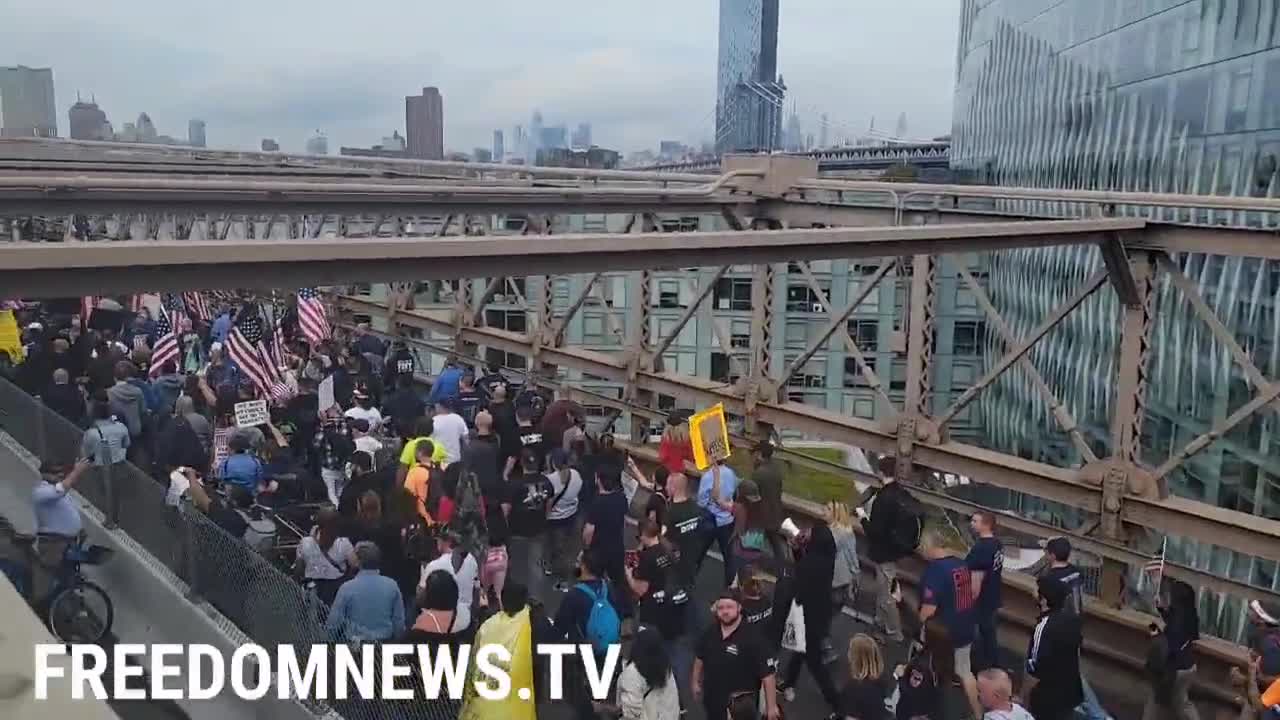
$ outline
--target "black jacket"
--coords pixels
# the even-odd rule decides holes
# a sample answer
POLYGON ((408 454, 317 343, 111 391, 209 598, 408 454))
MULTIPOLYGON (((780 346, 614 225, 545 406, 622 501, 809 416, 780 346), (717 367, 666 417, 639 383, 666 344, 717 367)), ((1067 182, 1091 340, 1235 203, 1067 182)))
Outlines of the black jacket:
POLYGON ((868 555, 873 563, 893 562, 906 556, 892 542, 890 538, 891 529, 897 524, 902 513, 905 499, 908 494, 898 481, 887 484, 875 491, 874 500, 869 517, 862 522, 868 541, 868 555))
POLYGON ((1084 700, 1079 661, 1082 639, 1082 625, 1080 617, 1067 608, 1068 590, 1059 582, 1042 579, 1039 584, 1040 593, 1049 604, 1049 611, 1042 615, 1034 630, 1027 654, 1026 671, 1040 681, 1030 693, 1028 709, 1035 717, 1054 717, 1079 705, 1084 700))
POLYGON ((795 601, 802 606, 804 612, 806 635, 819 641, 827 636, 832 613, 831 588, 836 551, 834 539, 828 526, 820 522, 813 527, 809 539, 796 563, 795 588, 795 601))

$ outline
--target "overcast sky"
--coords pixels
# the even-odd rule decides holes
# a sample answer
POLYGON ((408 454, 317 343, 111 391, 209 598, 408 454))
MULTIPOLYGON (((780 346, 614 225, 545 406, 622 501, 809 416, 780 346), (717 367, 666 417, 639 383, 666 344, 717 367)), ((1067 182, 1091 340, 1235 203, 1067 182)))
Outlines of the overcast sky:
MULTIPOLYGON (((161 133, 185 138, 188 118, 204 118, 211 147, 256 148, 261 137, 276 138, 284 150, 299 151, 315 128, 328 134, 332 153, 341 145, 369 146, 404 126, 403 96, 436 84, 444 95, 446 148, 463 151, 490 146, 493 129, 528 123, 533 109, 541 109, 548 124, 592 122, 595 144, 630 151, 655 147, 662 138, 694 143, 713 136, 718 0, 365 0, 356 3, 321 0, 141 0, 0 0, 0 63, 54 67, 59 133, 68 133, 67 110, 79 93, 93 95, 117 129, 146 110, 161 133)), ((877 127, 892 131, 901 112, 908 114, 910 136, 925 137, 949 132, 959 0, 782 0, 778 66, 799 108, 805 130, 817 133, 817 114, 825 112, 851 136, 875 118, 877 127)))

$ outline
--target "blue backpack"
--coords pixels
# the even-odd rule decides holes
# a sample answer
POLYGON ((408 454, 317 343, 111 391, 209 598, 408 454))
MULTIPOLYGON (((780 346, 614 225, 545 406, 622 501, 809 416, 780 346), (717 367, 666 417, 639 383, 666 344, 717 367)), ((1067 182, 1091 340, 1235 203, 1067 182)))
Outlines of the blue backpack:
POLYGON ((598 594, 586 583, 578 583, 575 587, 587 595, 592 604, 585 628, 586 640, 590 643, 597 654, 604 655, 610 646, 619 643, 621 635, 621 619, 608 598, 607 585, 602 588, 602 592, 598 594))

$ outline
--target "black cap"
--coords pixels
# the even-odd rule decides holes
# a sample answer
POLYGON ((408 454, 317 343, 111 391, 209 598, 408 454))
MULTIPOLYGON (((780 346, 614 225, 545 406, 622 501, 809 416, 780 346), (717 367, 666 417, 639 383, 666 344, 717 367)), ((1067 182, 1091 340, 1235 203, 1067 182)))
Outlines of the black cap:
POLYGON ((1045 547, 1047 553, 1059 562, 1065 562, 1070 556, 1072 548, 1067 538, 1063 537, 1054 537, 1048 541, 1045 547))
POLYGON ((740 604, 742 603, 742 596, 740 590, 736 588, 725 588, 718 595, 717 600, 727 599, 732 600, 740 604))

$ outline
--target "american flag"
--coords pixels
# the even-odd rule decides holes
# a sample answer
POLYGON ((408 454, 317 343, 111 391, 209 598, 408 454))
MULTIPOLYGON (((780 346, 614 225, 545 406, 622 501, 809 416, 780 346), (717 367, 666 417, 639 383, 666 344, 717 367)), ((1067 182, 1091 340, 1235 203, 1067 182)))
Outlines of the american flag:
POLYGON ((193 321, 196 320, 209 321, 211 317, 210 309, 203 293, 199 292, 186 292, 181 295, 186 311, 193 321))
POLYGON ((152 353, 150 369, 150 376, 155 377, 159 376, 164 365, 171 361, 177 364, 180 354, 180 342, 179 338, 181 322, 180 318, 170 316, 174 309, 174 303, 170 296, 165 296, 162 302, 156 324, 157 341, 152 353))
POLYGON ((264 337, 261 307, 247 304, 238 314, 227 343, 229 357, 250 379, 263 395, 278 403, 284 402, 292 394, 272 356, 264 337))
POLYGON ((330 337, 332 333, 325 308, 314 288, 302 288, 297 291, 297 312, 299 325, 306 340, 313 346, 330 337))
POLYGON ((1144 565, 1143 570, 1143 574, 1150 578, 1155 588, 1159 588, 1162 578, 1164 570, 1167 547, 1167 538, 1166 536, 1159 551, 1153 554, 1149 560, 1144 565))

